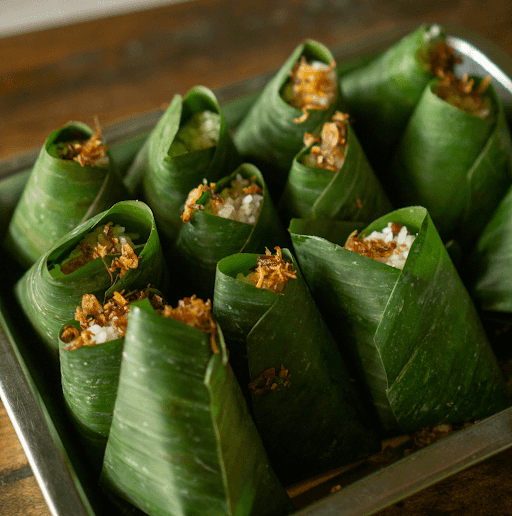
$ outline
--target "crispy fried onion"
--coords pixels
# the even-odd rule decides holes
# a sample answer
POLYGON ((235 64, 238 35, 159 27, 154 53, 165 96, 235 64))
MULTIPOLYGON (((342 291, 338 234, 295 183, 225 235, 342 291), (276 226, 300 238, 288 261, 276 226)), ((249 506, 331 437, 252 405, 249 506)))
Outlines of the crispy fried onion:
POLYGON ((135 301, 149 298, 152 305, 155 310, 162 309, 164 305, 162 296, 155 294, 151 294, 147 289, 143 291, 139 290, 123 295, 125 291, 119 292, 114 292, 113 297, 102 306, 94 294, 86 294, 82 296, 81 306, 77 307, 75 313, 75 320, 80 324, 80 331, 73 325, 69 325, 65 326, 61 334, 61 340, 67 344, 63 349, 67 351, 71 351, 84 346, 96 345, 96 339, 90 328, 95 325, 102 327, 111 327, 115 329, 119 338, 124 337, 126 333, 127 321, 127 315, 130 309, 130 304, 135 301))
POLYGON ((306 59, 303 55, 290 72, 290 76, 293 86, 293 93, 294 99, 291 103, 294 107, 301 109, 303 113, 301 117, 293 120, 297 123, 305 122, 309 115, 309 110, 326 110, 334 99, 336 94, 337 84, 335 70, 336 65, 333 60, 329 65, 322 68, 318 68, 307 63, 306 59))
MULTIPOLYGON (((352 251, 372 259, 387 258, 391 256, 397 246, 397 241, 384 242, 382 239, 372 239, 366 240, 356 236, 358 231, 354 231, 349 236, 344 246, 345 249, 352 251)), ((393 223, 392 227, 393 235, 397 236, 402 226, 397 223, 393 223)))
POLYGON ((272 255, 269 249, 266 247, 266 254, 258 257, 256 270, 254 274, 254 279, 256 288, 261 288, 275 292, 280 293, 288 283, 289 279, 297 279, 296 272, 292 269, 293 266, 291 262, 282 258, 282 252, 280 247, 275 246, 276 254, 272 255))
POLYGON ((447 45, 445 41, 439 41, 430 46, 428 53, 429 70, 431 74, 440 77, 444 77, 446 73, 453 72, 455 64, 461 63, 462 61, 461 57, 456 55, 454 49, 448 45, 447 45))
POLYGON ((212 304, 210 300, 204 301, 194 295, 191 297, 187 297, 179 301, 177 307, 173 309, 171 306, 167 305, 161 310, 156 310, 162 315, 168 318, 172 318, 200 330, 205 333, 210 335, 210 346, 213 353, 219 353, 219 349, 216 340, 218 333, 217 326, 211 315, 212 304))
POLYGON ((224 203, 223 199, 217 194, 215 192, 216 183, 210 183, 208 187, 207 179, 203 179, 203 183, 196 188, 190 191, 184 206, 184 210, 181 216, 182 221, 185 223, 189 222, 193 213, 197 210, 204 210, 204 205, 196 203, 204 193, 208 191, 210 192, 210 196, 214 210, 220 205, 224 203))
POLYGON ((491 81, 491 76, 487 75, 480 83, 478 87, 474 89, 474 79, 468 79, 467 73, 460 79, 455 78, 452 73, 448 72, 439 78, 443 79, 436 84, 434 92, 438 97, 458 108, 470 114, 483 118, 489 115, 490 111, 489 99, 484 99, 482 96, 487 89, 491 81))
POLYGON ((99 166, 108 164, 107 147, 102 144, 102 136, 101 129, 97 120, 96 121, 96 128, 94 134, 87 140, 79 140, 67 143, 67 144, 61 152, 61 158, 77 161, 83 167, 87 165, 94 166, 99 166))
POLYGON ((248 385, 249 389, 256 395, 262 394, 268 391, 275 391, 280 384, 284 387, 288 387, 292 384, 290 380, 291 376, 288 369, 287 370, 282 364, 280 370, 276 375, 276 369, 273 367, 268 368, 259 373, 248 385))
POLYGON ((313 146, 310 151, 310 156, 314 157, 315 166, 336 172, 339 170, 344 161, 347 148, 347 134, 346 123, 350 115, 336 111, 332 118, 332 122, 326 122, 323 126, 320 137, 310 133, 304 133, 304 144, 308 147, 314 144, 319 144, 313 146))
MULTIPOLYGON (((118 254, 119 238, 114 235, 112 231, 113 222, 109 222, 104 227, 103 232, 106 242, 103 246, 99 241, 94 247, 88 242, 84 242, 80 244, 81 255, 71 259, 61 266, 62 273, 66 275, 72 273, 96 258, 101 258, 105 263, 105 256, 112 254, 118 254)), ((122 277, 130 269, 137 269, 139 262, 139 258, 128 243, 122 243, 121 248, 121 256, 114 258, 107 269, 112 279, 112 273, 119 269, 119 277, 122 277)))

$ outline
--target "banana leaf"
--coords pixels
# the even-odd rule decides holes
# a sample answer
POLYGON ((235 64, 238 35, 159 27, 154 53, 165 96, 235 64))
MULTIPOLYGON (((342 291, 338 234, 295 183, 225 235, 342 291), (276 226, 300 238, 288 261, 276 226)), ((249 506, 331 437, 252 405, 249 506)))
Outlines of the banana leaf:
POLYGON ((477 306, 485 312, 491 312, 512 313, 512 273, 510 265, 512 258, 512 187, 506 194, 478 239, 474 247, 463 263, 462 274, 477 306))
MULTIPOLYGON (((16 297, 26 317, 41 339, 42 343, 56 356, 58 352, 58 338, 60 329, 64 323, 74 316, 76 306, 80 305, 83 293, 94 294, 100 301, 111 296, 116 291, 142 289, 150 284, 165 293, 167 272, 153 215, 148 206, 138 201, 123 201, 80 225, 63 238, 40 258, 22 277, 15 286, 16 297), (130 269, 124 276, 113 281, 102 259, 93 260, 70 274, 59 277, 53 277, 49 269, 54 263, 58 263, 69 254, 83 237, 96 227, 111 222, 125 226, 131 232, 137 232, 144 244, 142 250, 139 249, 139 266, 135 269, 130 269)), ((105 256, 106 265, 110 265, 114 255, 105 256)))
MULTIPOLYGON (((326 239, 302 233, 301 221, 293 220, 290 229, 297 258, 313 295, 333 333, 350 352, 354 374, 362 378, 378 412, 384 430, 389 433, 408 432, 443 423, 458 423, 490 415, 508 406, 510 399, 502 375, 473 304, 448 254, 426 209, 422 207, 409 207, 392 212, 371 224, 361 233, 368 234, 374 230, 380 230, 390 222, 406 225, 411 233, 418 233, 402 271, 343 248, 336 238, 326 239)), ((310 222, 307 226, 312 233, 314 227, 310 222)))
POLYGON ((296 218, 322 218, 346 220, 361 220, 369 222, 393 209, 379 181, 376 177, 350 124, 346 122, 348 144, 345 159, 339 171, 335 172, 318 167, 310 167, 303 164, 302 160, 310 151, 312 146, 305 148, 294 158, 283 193, 279 203, 279 208, 287 219, 296 218))
MULTIPOLYGON (((392 161, 389 176, 382 182, 389 187, 388 192, 396 206, 421 205, 427 208, 443 240, 457 239, 463 248, 472 244, 481 232, 499 203, 512 183, 512 148, 509 131, 503 112, 503 108, 494 88, 490 84, 487 92, 494 108, 488 117, 482 118, 465 112, 438 97, 433 91, 438 79, 434 79, 425 90, 412 115, 392 161)), ((477 87, 481 79, 475 78, 477 87)))
POLYGON ((93 135, 93 130, 82 122, 70 122, 69 124, 52 132, 44 144, 34 165, 9 225, 6 240, 6 247, 24 268, 28 268, 62 237, 83 221, 111 207, 115 202, 126 199, 128 195, 124 188, 116 165, 108 152, 109 161, 107 165, 95 166, 87 165, 83 166, 75 160, 58 158, 52 150, 56 145, 81 138, 88 139, 93 135))
MULTIPOLYGON (((238 252, 263 252, 266 244, 270 249, 275 245, 284 246, 288 244, 289 238, 281 224, 261 173, 253 164, 243 164, 228 176, 216 183, 215 192, 219 192, 240 174, 245 179, 256 177, 256 183, 262 188, 264 197, 256 224, 250 224, 224 218, 198 210, 194 212, 190 221, 182 224, 175 246, 169 260, 174 269, 179 271, 179 282, 182 296, 188 296, 194 293, 205 299, 212 297, 215 279, 216 264, 222 258, 238 252)), ((210 192, 205 192, 197 202, 204 205, 210 198, 210 192)))
MULTIPOLYGON (((124 338, 119 338, 99 345, 87 346, 71 351, 63 350, 66 344, 59 339, 59 351, 62 386, 65 401, 72 420, 82 441, 88 452, 91 466, 100 469, 109 432, 117 389, 124 338)), ((79 330, 79 324, 73 320, 65 324, 72 324, 79 330)))
POLYGON ((226 257, 218 263, 213 310, 214 316, 223 329, 230 354, 230 360, 241 385, 246 387, 250 381, 261 377, 272 368, 278 372, 284 369, 288 371, 290 384, 285 386, 282 379, 275 379, 276 388, 258 392, 251 388, 250 403, 256 424, 275 471, 285 484, 359 459, 379 449, 370 405, 364 406, 350 379, 336 344, 310 294, 293 257, 288 250, 283 250, 283 257, 292 261, 298 279, 290 279, 282 295, 253 286, 236 279, 238 273, 246 274, 257 262, 258 254, 240 254, 226 257))
POLYGON ((146 202, 154 212, 162 239, 174 240, 181 225, 180 212, 190 190, 198 185, 205 178, 209 181, 215 181, 229 173, 241 163, 215 95, 207 87, 197 86, 189 91, 183 99, 179 94, 175 96, 137 156, 125 179, 126 186, 132 194, 140 193, 140 198, 146 202), (205 109, 221 115, 221 123, 219 141, 216 146, 172 156, 168 154, 180 128, 196 113, 202 113, 205 109))
POLYGON ((427 45, 444 40, 444 30, 437 25, 422 25, 364 66, 357 68, 340 78, 340 88, 344 99, 348 105, 347 109, 354 121, 354 128, 369 160, 379 177, 384 170, 392 150, 403 132, 415 106, 433 75, 423 67, 418 56, 427 45))
POLYGON ((302 149, 304 132, 312 132, 330 118, 340 103, 338 90, 336 98, 326 110, 311 110, 307 119, 299 124, 293 121, 301 116, 302 111, 288 104, 281 96, 281 90, 288 80, 290 72, 301 56, 328 64, 334 60, 330 51, 321 43, 311 40, 306 40, 298 46, 267 85, 238 127, 234 138, 236 145, 244 160, 253 163, 261 169, 272 194, 277 200, 283 187, 294 156, 302 149))
POLYGON ((148 303, 140 302, 132 305, 126 337, 114 414, 102 472, 101 484, 132 503, 151 516, 182 514, 204 516, 235 515, 281 515, 291 513, 292 506, 287 494, 272 470, 238 385, 230 367, 224 342, 220 331, 220 353, 212 355, 209 335, 175 320, 156 315, 148 303))

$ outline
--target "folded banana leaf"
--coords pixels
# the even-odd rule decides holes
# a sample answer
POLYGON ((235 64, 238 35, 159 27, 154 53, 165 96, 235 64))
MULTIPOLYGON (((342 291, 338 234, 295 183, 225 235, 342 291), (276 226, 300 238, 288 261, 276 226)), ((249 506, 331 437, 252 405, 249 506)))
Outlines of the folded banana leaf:
MULTIPOLYGON (((256 177, 256 183, 263 191, 263 199, 259 215, 255 224, 251 224, 228 219, 199 210, 194 211, 190 221, 182 224, 176 243, 169 261, 172 267, 180 272, 177 279, 181 286, 180 290, 183 296, 195 293, 204 299, 212 297, 215 279, 216 264, 223 257, 240 252, 253 252, 264 251, 265 246, 287 245, 289 238, 281 223, 260 171, 253 164, 243 164, 231 174, 216 183, 214 192, 219 193, 239 174, 245 179, 256 177)), ((204 206, 211 198, 211 191, 205 191, 196 203, 204 206)))
POLYGON ((477 307, 486 312, 512 313, 512 271, 510 266, 512 257, 512 188, 510 188, 499 205, 478 239, 473 249, 463 262, 462 273, 477 307))
POLYGON ((240 254, 227 257, 218 262, 213 311, 214 316, 223 329, 230 355, 230 360, 241 385, 246 389, 250 382, 250 403, 256 424, 275 471, 285 484, 359 459, 379 449, 371 407, 364 405, 350 380, 336 343, 321 316, 310 294, 291 253, 285 249, 282 256, 291 261, 298 278, 289 280, 282 295, 235 279, 239 273, 246 274, 256 265, 259 254, 240 254))
MULTIPOLYGON (((344 339, 344 346, 351 351, 355 374, 362 378, 378 412, 383 427, 387 433, 407 432, 442 423, 456 423, 488 416, 510 405, 510 399, 500 370, 472 302, 425 208, 409 207, 391 213, 377 220, 361 233, 367 235, 374 230, 380 230, 390 222, 406 225, 410 232, 417 235, 402 271, 343 248, 343 242, 333 236, 329 240, 314 236, 314 224, 308 223, 309 234, 302 234, 303 226, 300 220, 293 220, 290 229, 297 258, 316 302, 336 337, 344 339)), ((335 223, 331 223, 331 228, 335 234, 335 223)), ((344 226, 342 238, 347 237, 344 226)))
POLYGON ((321 218, 345 220, 361 220, 369 222, 393 209, 379 181, 376 177, 350 124, 345 121, 347 146, 345 159, 340 169, 336 172, 324 168, 307 166, 301 161, 311 151, 312 145, 303 149, 293 160, 284 191, 279 203, 279 208, 287 220, 294 218, 321 218))
POLYGON ((277 199, 281 192, 293 159, 303 146, 302 139, 305 132, 312 132, 329 119, 337 107, 340 107, 339 89, 336 88, 335 98, 326 109, 310 109, 307 119, 298 123, 293 120, 301 117, 302 111, 286 102, 281 93, 295 65, 303 55, 309 60, 317 60, 328 65, 335 60, 330 51, 321 43, 311 40, 306 40, 298 46, 267 85, 237 129, 235 136, 235 143, 244 160, 254 163, 261 169, 272 194, 277 199))
POLYGON ((110 434, 105 455, 101 484, 132 503, 151 516, 183 514, 192 515, 286 515, 293 509, 288 496, 272 470, 236 380, 229 365, 224 342, 220 332, 218 342, 220 353, 212 353, 209 335, 173 319, 168 319, 154 313, 148 303, 140 302, 132 306, 127 330, 118 391, 110 434))
POLYGON ((424 89, 433 76, 428 69, 428 49, 444 42, 444 30, 437 25, 422 25, 364 66, 350 72, 340 78, 340 88, 344 99, 348 105, 347 109, 354 121, 354 128, 369 160, 379 177, 390 157, 390 153, 405 129, 408 120, 424 89))
POLYGON ((34 165, 9 225, 6 240, 6 247, 24 268, 28 268, 62 237, 83 221, 111 207, 115 202, 126 199, 128 195, 124 188, 116 165, 107 150, 106 155, 108 159, 99 162, 95 165, 85 161, 84 165, 74 159, 61 157, 65 143, 80 140, 87 140, 96 134, 89 126, 80 122, 70 122, 69 124, 52 132, 44 144, 34 165))
MULTIPOLYGON (((472 244, 481 232, 499 203, 512 183, 512 147, 509 130, 503 112, 503 108, 494 88, 490 84, 485 94, 492 106, 490 114, 484 118, 465 112, 439 97, 433 92, 440 79, 434 79, 425 90, 412 115, 391 163, 389 174, 383 181, 395 206, 421 205, 427 208, 443 240, 456 239, 464 249, 472 244)), ((481 82, 479 78, 474 78, 476 87, 481 82)))
MULTIPOLYGON (((141 149, 126 177, 125 182, 130 192, 134 194, 138 193, 154 212, 161 237, 172 241, 176 236, 181 223, 180 216, 182 207, 190 190, 196 186, 205 178, 209 181, 214 181, 228 174, 241 163, 214 92, 203 86, 196 86, 189 91, 183 99, 181 95, 176 95, 141 149), (181 153, 174 152, 173 143, 178 145, 177 138, 178 132, 193 116, 205 111, 210 111, 220 116, 220 129, 217 145, 195 150, 187 150, 180 145, 181 153)), ((197 145, 189 135, 190 147, 197 145)))
POLYGON ((79 225, 42 256, 23 276, 15 286, 15 294, 28 320, 40 337, 43 343, 54 355, 58 355, 58 339, 60 327, 74 316, 76 306, 80 305, 83 293, 94 294, 100 301, 111 296, 115 291, 143 289, 150 284, 165 292, 166 288, 167 271, 153 215, 148 206, 138 201, 123 201, 79 225), (52 265, 59 262, 73 250, 81 239, 95 228, 109 223, 124 225, 130 232, 138 233, 141 244, 137 250, 139 261, 138 268, 128 270, 122 277, 113 277, 107 268, 112 262, 116 255, 107 255, 104 260, 97 258, 69 274, 55 277, 49 272, 52 265))

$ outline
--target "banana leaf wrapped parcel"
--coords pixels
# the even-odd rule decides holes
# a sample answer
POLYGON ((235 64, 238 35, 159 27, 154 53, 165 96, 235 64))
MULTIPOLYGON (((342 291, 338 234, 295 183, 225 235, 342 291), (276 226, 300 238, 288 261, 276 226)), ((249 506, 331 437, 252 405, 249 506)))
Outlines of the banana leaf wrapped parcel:
POLYGON ((62 237, 83 221, 109 208, 116 202, 126 199, 128 195, 123 186, 119 172, 104 142, 99 128, 94 131, 82 122, 71 122, 52 132, 41 149, 10 222, 6 239, 6 247, 22 266, 28 268, 62 237))
POLYGON ((454 65, 459 61, 450 47, 446 44, 444 31, 439 25, 422 25, 396 43, 382 54, 377 56, 366 65, 350 72, 340 78, 340 88, 350 114, 353 118, 355 130, 370 162, 380 178, 393 149, 405 129, 407 122, 425 87, 432 78, 440 73, 453 72, 454 65))
POLYGON ((78 226, 43 255, 22 277, 15 286, 16 297, 28 320, 47 348, 54 354, 58 354, 58 340, 61 327, 72 318, 84 294, 92 294, 102 301, 113 295, 114 291, 120 292, 147 288, 149 283, 166 291, 167 271, 153 215, 148 206, 139 201, 123 201, 78 226))
POLYGON ((345 220, 363 220, 369 222, 382 215, 391 211, 392 207, 381 185, 369 163, 349 122, 349 116, 338 111, 324 125, 319 136, 308 132, 304 136, 305 147, 293 160, 283 194, 279 202, 279 209, 287 219, 296 218, 325 218, 345 220))
POLYGON ((118 389, 111 428, 106 450, 101 479, 102 486, 132 503, 150 516, 158 516, 182 514, 207 516, 282 515, 291 513, 293 507, 287 494, 271 468, 237 382, 230 367, 222 333, 211 316, 211 304, 193 296, 181 300, 175 309, 167 305, 163 310, 155 311, 147 300, 134 304, 131 309, 127 328, 118 389))
POLYGON ((272 255, 267 248, 267 255, 237 254, 219 260, 215 286, 213 313, 224 332, 233 368, 248 397, 257 427, 276 473, 287 484, 364 457, 380 448, 371 406, 365 407, 349 377, 335 340, 327 328, 310 294, 291 253, 276 246, 276 254, 272 255))
POLYGON ((261 169, 272 194, 277 198, 283 188, 289 168, 294 157, 302 148, 302 140, 304 132, 312 132, 330 118, 339 104, 339 91, 334 58, 329 50, 321 43, 311 40, 305 40, 301 45, 297 46, 278 72, 266 86, 238 127, 235 136, 235 143, 244 160, 253 163, 261 169))
POLYGON ((382 426, 387 433, 408 432, 444 423, 459 423, 490 415, 510 405, 510 400, 503 377, 474 306, 448 254, 426 209, 422 207, 409 207, 395 211, 373 222, 357 236, 353 233, 345 245, 336 239, 335 223, 331 223, 333 236, 328 239, 314 236, 313 224, 308 223, 310 234, 304 234, 302 220, 293 220, 290 229, 297 258, 313 295, 334 335, 343 335, 349 343, 343 344, 351 355, 355 373, 365 381, 367 392, 378 412, 382 426))
POLYGON ((212 298, 217 262, 223 257, 240 252, 255 252, 261 250, 266 242, 275 245, 284 245, 289 242, 289 238, 280 221, 261 172, 253 164, 243 164, 233 172, 216 183, 208 185, 204 182, 190 192, 182 218, 183 222, 175 245, 169 258, 170 266, 180 271, 179 280, 183 296, 193 292, 204 298, 212 298))
POLYGON ((76 308, 75 319, 62 326, 59 337, 59 352, 62 388, 64 398, 73 422, 83 443, 92 459, 91 464, 100 469, 109 432, 118 384, 119 373, 128 317, 132 303, 148 298, 155 309, 163 307, 163 298, 157 289, 145 289, 128 292, 123 294, 117 291, 102 305, 93 294, 83 294, 80 305, 76 308))
POLYGON ((463 248, 469 248, 481 232, 499 203, 512 183, 512 146, 508 127, 501 102, 490 80, 490 76, 485 79, 463 77, 459 79, 448 73, 444 78, 433 79, 425 89, 411 117, 394 155, 384 184, 389 186, 388 193, 396 206, 420 205, 426 207, 444 241, 456 239, 463 248))
POLYGON ((161 237, 167 240, 174 240, 181 224, 180 216, 182 207, 190 190, 203 180, 214 181, 232 172, 241 162, 214 93, 204 86, 195 86, 185 96, 175 95, 170 104, 140 151, 126 177, 125 181, 129 190, 134 194, 140 192, 141 199, 149 205, 155 215, 161 237))

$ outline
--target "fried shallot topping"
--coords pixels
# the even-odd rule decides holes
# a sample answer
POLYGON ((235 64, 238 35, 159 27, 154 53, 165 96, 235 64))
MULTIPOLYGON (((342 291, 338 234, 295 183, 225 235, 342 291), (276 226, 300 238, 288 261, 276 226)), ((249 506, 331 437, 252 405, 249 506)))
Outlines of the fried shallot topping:
MULTIPOLYGON (((119 250, 120 238, 113 233, 112 228, 113 223, 110 222, 105 225, 103 230, 104 244, 99 242, 94 246, 89 242, 83 242, 79 244, 80 248, 82 254, 79 255, 62 264, 61 268, 61 272, 66 275, 72 273, 96 258, 100 258, 104 261, 106 256, 112 254, 119 254, 119 250)), ((128 243, 121 240, 121 256, 113 260, 110 267, 106 267, 110 274, 118 269, 120 278, 130 269, 137 269, 139 262, 139 258, 128 243)))
POLYGON ((462 62, 461 57, 456 55, 454 49, 448 45, 447 45, 445 41, 438 41, 429 47, 428 52, 428 65, 430 73, 435 76, 444 77, 448 72, 452 73, 455 65, 462 62))
POLYGON ((273 367, 268 368, 259 373, 248 385, 249 389, 256 395, 262 394, 268 391, 275 391, 280 384, 284 387, 288 387, 292 384, 290 380, 291 376, 288 369, 285 369, 284 365, 282 365, 280 370, 276 375, 276 369, 273 367))
POLYGON ((102 144, 102 137, 101 128, 96 120, 96 129, 93 135, 87 140, 77 140, 72 142, 68 142, 60 151, 60 157, 63 159, 73 160, 78 162, 83 167, 87 165, 94 166, 100 166, 108 164, 107 147, 102 144))
POLYGON ((386 258, 390 257, 397 246, 397 241, 392 241, 387 243, 380 239, 365 240, 357 236, 357 231, 354 231, 348 238, 344 246, 345 249, 356 252, 369 258, 375 259, 386 258))
POLYGON ((314 62, 309 64, 303 55, 290 72, 290 78, 292 85, 293 97, 290 101, 290 104, 303 112, 302 116, 293 121, 299 123, 304 122, 309 117, 309 110, 323 110, 327 109, 336 96, 337 82, 335 69, 336 65, 333 60, 329 65, 319 62, 314 62))
POLYGON ((304 144, 308 147, 314 144, 319 144, 312 147, 309 154, 304 159, 304 164, 311 167, 322 168, 336 172, 340 169, 345 159, 347 147, 347 132, 346 123, 350 115, 336 111, 331 122, 324 123, 320 137, 310 133, 304 133, 304 144))
POLYGON ((216 206, 223 203, 222 197, 215 193, 215 187, 216 183, 210 183, 209 187, 205 178, 202 184, 190 191, 190 192, 185 203, 184 210, 181 216, 182 221, 185 223, 189 222, 193 213, 197 210, 203 210, 204 206, 201 204, 197 204, 198 199, 206 192, 209 190, 213 205, 216 206))
POLYGON ((474 89, 474 79, 468 79, 467 73, 460 79, 455 78, 453 74, 448 72, 444 75, 440 76, 442 80, 435 85, 434 93, 440 98, 451 104, 461 110, 478 117, 485 118, 490 114, 490 99, 483 96, 491 81, 491 76, 489 75, 481 81, 478 87, 474 89))
POLYGON ((70 352, 83 346, 89 346, 103 343, 113 339, 124 337, 126 333, 127 321, 127 315, 130 309, 130 303, 148 298, 155 310, 162 309, 164 305, 162 296, 156 294, 152 294, 147 290, 139 290, 123 295, 125 291, 115 292, 113 296, 103 307, 94 294, 86 294, 82 296, 81 306, 76 308, 75 319, 80 324, 80 331, 73 325, 66 325, 61 334, 61 340, 67 344, 63 349, 70 352))
POLYGON ((247 277, 239 278, 243 281, 253 284, 256 288, 260 288, 281 294, 290 279, 297 279, 296 273, 293 269, 292 263, 288 260, 282 258, 281 247, 275 246, 276 254, 272 255, 269 249, 266 247, 266 254, 258 257, 257 264, 255 272, 250 273, 247 277))
POLYGON ((211 315, 211 300, 204 301, 194 295, 191 297, 187 297, 179 301, 177 307, 173 309, 170 305, 165 305, 162 309, 157 311, 165 317, 175 319, 210 335, 210 345, 213 353, 219 353, 219 349, 216 341, 216 337, 218 333, 217 326, 211 315))

